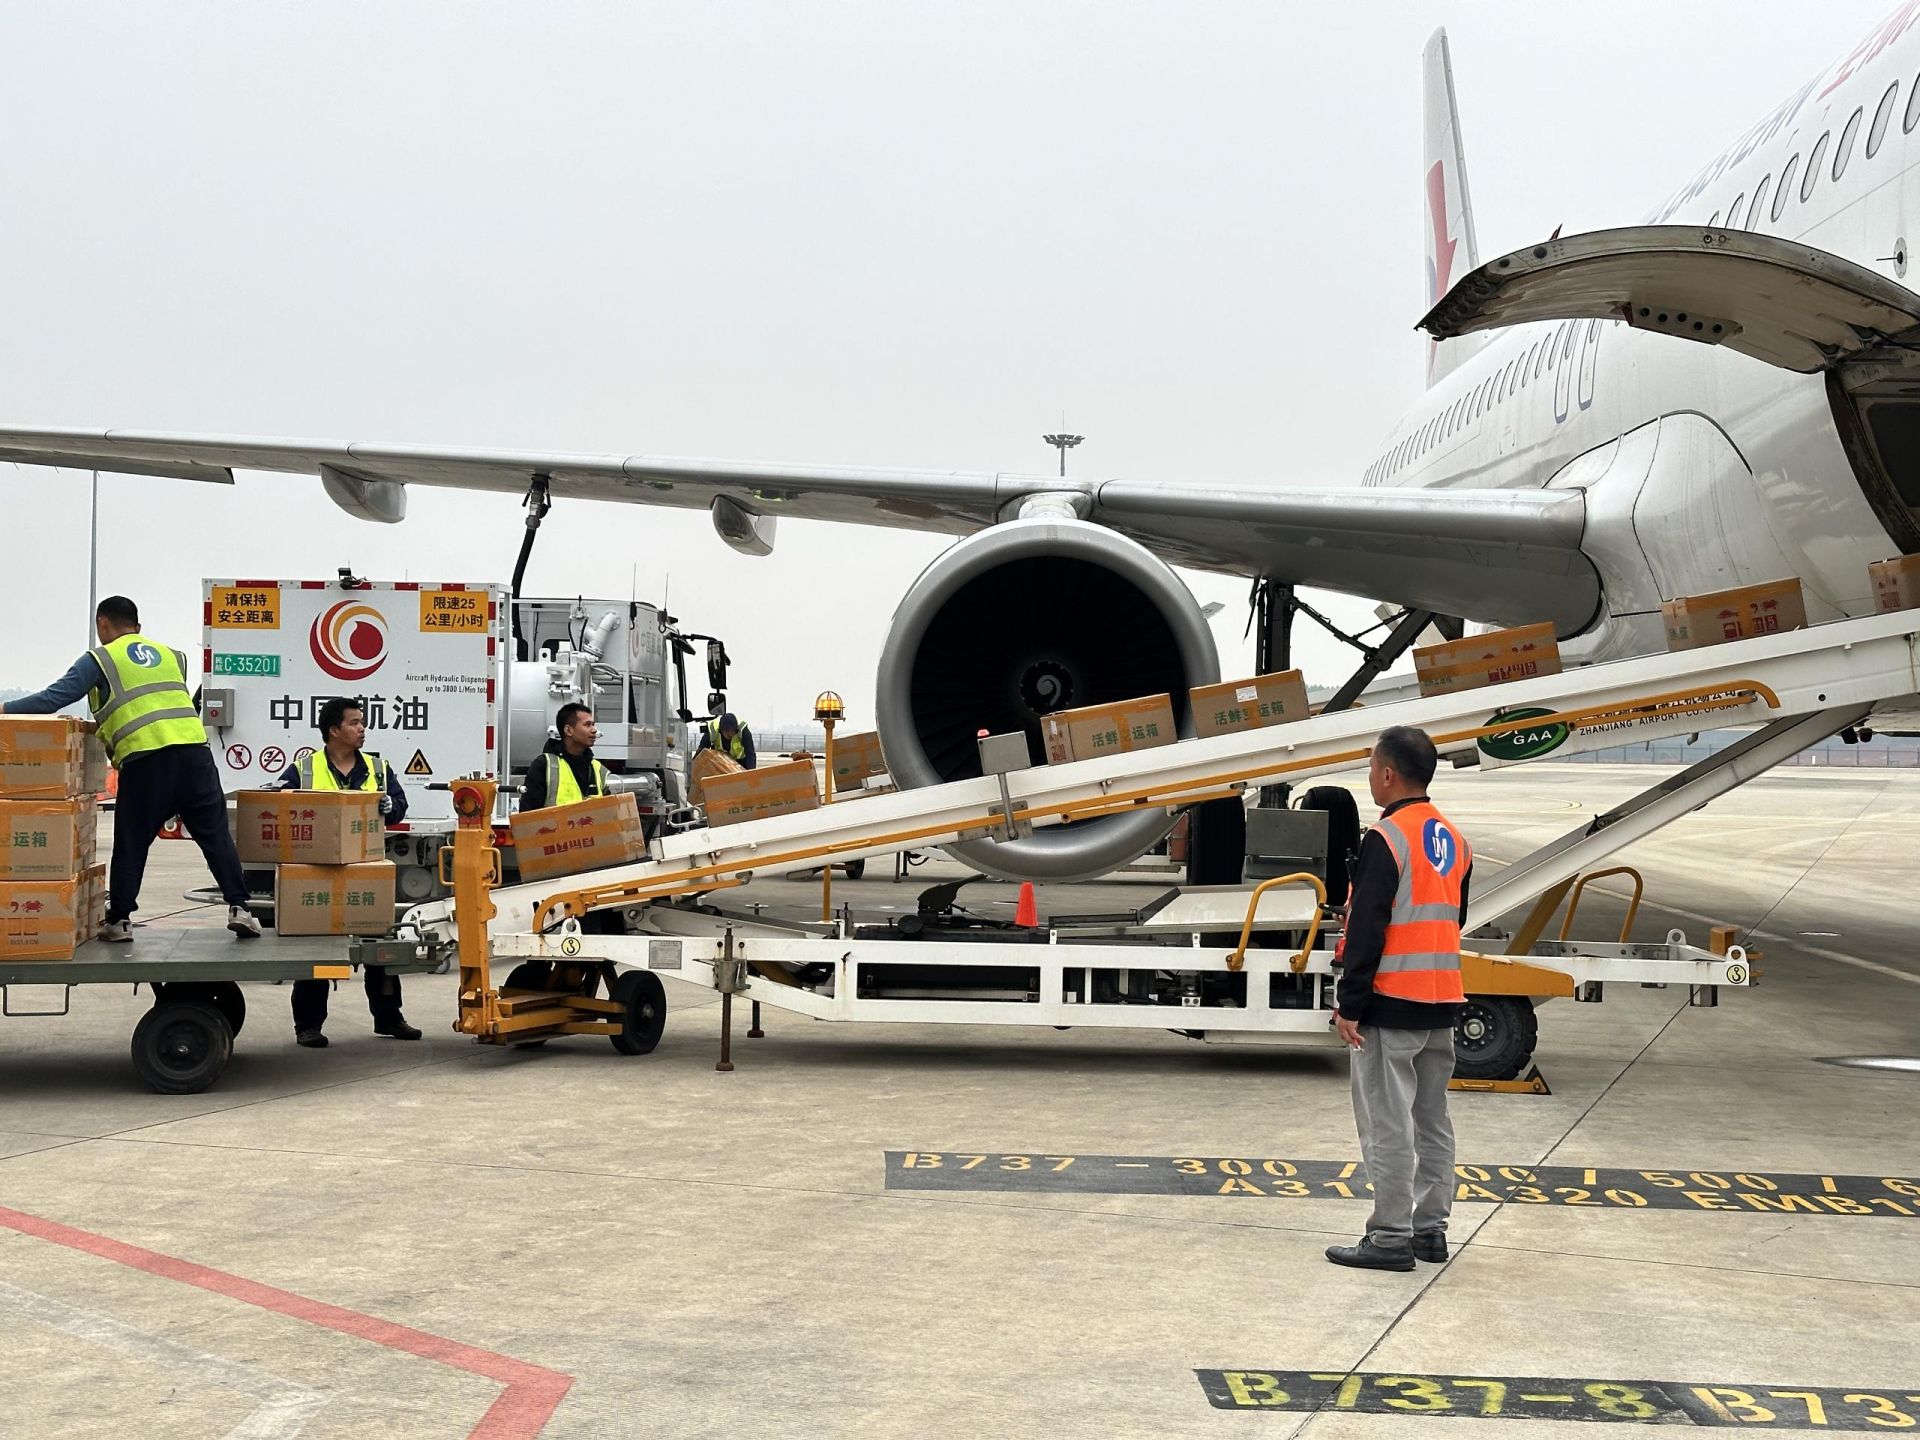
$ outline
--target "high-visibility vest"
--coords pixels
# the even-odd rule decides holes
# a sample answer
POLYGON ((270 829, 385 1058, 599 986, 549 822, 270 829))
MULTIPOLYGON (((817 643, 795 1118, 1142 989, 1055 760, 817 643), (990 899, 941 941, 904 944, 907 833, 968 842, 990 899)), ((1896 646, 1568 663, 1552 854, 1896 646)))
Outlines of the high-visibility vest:
POLYGON ((186 682, 186 659, 183 653, 158 645, 138 634, 129 634, 90 650, 106 681, 107 690, 94 689, 87 697, 100 739, 116 769, 132 756, 167 747, 206 744, 207 737, 186 682))
MULTIPOLYGON (((297 765, 298 787, 305 790, 338 791, 342 788, 330 763, 326 760, 324 751, 316 751, 299 759, 297 765)), ((376 753, 366 752, 362 754, 367 766, 367 777, 357 788, 362 791, 384 794, 387 788, 387 770, 385 762, 376 753)))
MULTIPOLYGON (((543 757, 546 768, 546 802, 549 807, 577 804, 590 797, 583 793, 571 766, 558 754, 547 752, 543 757)), ((608 794, 608 770, 598 759, 591 761, 591 797, 597 798, 608 794)))
POLYGON ((1465 999, 1460 968, 1462 887, 1472 861, 1472 850, 1464 837, 1428 800, 1407 805, 1382 818, 1376 828, 1391 850, 1400 874, 1373 988, 1376 993, 1422 1003, 1459 1003, 1465 999))
POLYGON ((744 762, 746 755, 745 733, 744 728, 736 731, 731 742, 724 740, 720 728, 720 721, 716 718, 708 723, 708 734, 711 747, 735 761, 744 762))

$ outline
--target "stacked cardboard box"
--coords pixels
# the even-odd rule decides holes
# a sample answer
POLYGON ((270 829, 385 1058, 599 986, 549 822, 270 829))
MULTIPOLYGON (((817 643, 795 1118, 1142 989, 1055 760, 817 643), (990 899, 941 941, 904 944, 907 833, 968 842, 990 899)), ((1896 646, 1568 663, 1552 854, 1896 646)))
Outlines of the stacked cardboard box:
POLYGON ((105 868, 95 865, 97 822, 96 792, 104 780, 104 754, 88 723, 64 717, 0 717, 0 960, 66 960, 100 928, 106 901, 105 868))
POLYGON ((1048 763, 1061 763, 1174 744, 1179 738, 1170 694, 1158 695, 1058 712, 1043 717, 1042 726, 1048 763))
POLYGON ((522 880, 538 880, 644 860, 648 850, 636 799, 631 793, 587 799, 577 803, 522 812, 512 817, 511 826, 518 872, 522 880))
POLYGON ((1302 671, 1290 670, 1242 680, 1195 688, 1189 692, 1196 736, 1205 737, 1235 732, 1306 718, 1310 708, 1302 671))
POLYGON ((689 787, 691 800, 696 805, 704 805, 706 783, 714 777, 741 773, 744 767, 730 757, 715 749, 707 748, 696 753, 689 770, 689 787))
POLYGON ((1807 621, 1801 584, 1796 578, 1669 600, 1662 605, 1668 650, 1674 652, 1806 627, 1807 621))
POLYGON ((1494 684, 1559 674, 1561 665, 1554 625, 1543 623, 1481 634, 1417 648, 1414 653, 1416 674, 1422 696, 1450 694, 1494 684))
POLYGON ((1920 607, 1920 555, 1905 555, 1870 565, 1869 570, 1878 611, 1888 612, 1920 607))
POLYGON ((240 791, 235 798, 236 842, 242 864, 275 864, 275 928, 285 935, 381 935, 393 924, 396 878, 392 863, 384 859, 384 826, 378 810, 379 795, 371 791, 240 791))
POLYGON ((813 761, 802 760, 707 777, 704 787, 703 807, 710 827, 817 808, 821 800, 813 761))
POLYGON ((870 792, 865 785, 870 778, 886 775, 887 769, 877 731, 836 738, 832 748, 833 791, 836 799, 854 798, 870 792))

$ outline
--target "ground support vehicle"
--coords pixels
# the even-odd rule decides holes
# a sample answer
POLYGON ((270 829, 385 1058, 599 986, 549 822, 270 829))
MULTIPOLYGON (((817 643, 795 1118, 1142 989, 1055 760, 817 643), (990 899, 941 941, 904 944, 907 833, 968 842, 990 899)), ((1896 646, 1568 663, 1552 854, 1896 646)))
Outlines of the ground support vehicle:
POLYGON ((1607 983, 1686 984, 1695 1004, 1716 1004, 1720 987, 1751 983, 1750 958, 1729 944, 1721 955, 1671 934, 1657 946, 1538 940, 1560 899, 1621 848, 1868 715, 1875 704, 1920 693, 1919 612, 1867 617, 1678 654, 1647 656, 1479 690, 1317 715, 1294 723, 1054 766, 987 765, 983 777, 656 839, 647 861, 530 885, 493 888, 501 873, 479 828, 460 846, 455 899, 412 910, 402 928, 436 951, 457 948, 462 969, 460 1028, 498 1044, 523 1033, 509 986, 493 988, 493 960, 515 965, 602 962, 652 976, 675 973, 718 990, 729 1013, 734 994, 825 1019, 1172 1028, 1210 1040, 1325 1039, 1333 952, 1317 946, 1317 910, 1268 914, 1273 880, 1231 897, 1188 899, 1172 912, 1119 917, 1105 934, 1091 922, 959 940, 924 925, 865 934, 845 917, 822 927, 786 927, 712 911, 706 898, 758 876, 1149 807, 1173 808, 1364 765, 1373 735, 1389 724, 1421 725, 1445 753, 1471 762, 1490 743, 1508 762, 1669 729, 1732 721, 1755 726, 1744 739, 1527 856, 1471 895, 1462 1051, 1486 1050, 1477 1079, 1514 1079, 1532 1047, 1532 1012, 1505 1002, 1603 998, 1607 983), (612 909, 638 934, 599 935, 583 922, 612 909), (1488 921, 1533 906, 1512 936, 1489 931, 1488 921), (1510 743, 1520 731, 1556 737, 1554 747, 1510 743), (1224 943, 1238 915, 1240 942, 1224 943))
POLYGON ((197 1093, 216 1083, 225 1069, 248 1013, 242 984, 347 979, 361 963, 381 964, 397 974, 425 972, 439 964, 426 946, 413 942, 355 942, 355 954, 346 953, 350 942, 340 937, 281 937, 270 934, 257 940, 238 941, 224 929, 142 927, 133 946, 88 942, 68 961, 0 961, 0 1013, 8 1017, 63 1016, 69 1014, 72 989, 85 984, 147 986, 153 1003, 134 1028, 131 1047, 134 1070, 149 1089, 162 1093, 197 1093), (61 991, 57 1009, 45 1002, 52 988, 61 991))

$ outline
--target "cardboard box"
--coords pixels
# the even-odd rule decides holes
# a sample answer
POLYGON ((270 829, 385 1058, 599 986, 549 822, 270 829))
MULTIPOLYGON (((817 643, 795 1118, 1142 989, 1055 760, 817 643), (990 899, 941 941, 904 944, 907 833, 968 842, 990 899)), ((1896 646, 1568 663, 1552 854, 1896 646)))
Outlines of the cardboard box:
POLYGON ((96 792, 87 790, 87 748, 92 725, 64 716, 22 716, 0 715, 0 799, 67 800, 96 792))
POLYGON ((89 722, 83 726, 82 745, 82 771, 81 794, 96 798, 108 792, 110 767, 105 747, 99 740, 92 724, 89 722))
POLYGON ((1807 622, 1800 580, 1792 579, 1669 600, 1661 606, 1669 651, 1682 651, 1730 641, 1803 628, 1807 622))
POLYGON ((63 880, 0 881, 0 960, 71 960, 78 945, 93 936, 104 908, 104 872, 98 868, 63 880))
POLYGON ((837 797, 842 791, 858 792, 867 778, 888 773, 877 731, 835 738, 832 746, 834 791, 837 797))
POLYGON ((706 782, 716 776, 742 773, 744 767, 730 757, 717 750, 709 748, 697 752, 689 768, 689 792, 692 803, 696 805, 704 804, 706 782))
POLYGON ((1189 694, 1196 735, 1203 737, 1254 729, 1308 717, 1309 701, 1302 671, 1290 670, 1242 680, 1194 688, 1189 694))
POLYGON ((0 801, 0 879, 67 879, 93 867, 97 845, 98 801, 88 798, 59 801, 0 801))
POLYGON ((1877 609, 1882 612, 1891 612, 1920 606, 1920 555, 1906 555, 1873 564, 1869 567, 1877 609))
POLYGON ((520 878, 524 881, 550 878, 643 860, 648 852, 636 799, 631 793, 586 799, 578 803, 522 812, 512 817, 511 828, 520 878))
POLYGON ((814 762, 802 760, 712 777, 707 780, 703 805, 710 828, 753 819, 814 809, 821 803, 814 762))
POLYGON ((378 810, 379 794, 362 791, 271 790, 238 792, 235 798, 235 839, 242 864, 350 865, 384 858, 384 824, 378 810))
POLYGON ((391 930, 395 917, 396 869, 392 862, 382 860, 340 865, 282 864, 276 868, 275 899, 275 930, 284 936, 338 935, 381 936, 391 930))
POLYGON ((1414 649, 1416 675, 1422 696, 1442 695, 1507 682, 1559 674, 1562 670, 1554 625, 1548 622, 1486 633, 1414 649))
POLYGON ((1170 695, 1164 694, 1052 713, 1043 718, 1042 729, 1048 763, 1063 763, 1173 744, 1179 737, 1170 695))

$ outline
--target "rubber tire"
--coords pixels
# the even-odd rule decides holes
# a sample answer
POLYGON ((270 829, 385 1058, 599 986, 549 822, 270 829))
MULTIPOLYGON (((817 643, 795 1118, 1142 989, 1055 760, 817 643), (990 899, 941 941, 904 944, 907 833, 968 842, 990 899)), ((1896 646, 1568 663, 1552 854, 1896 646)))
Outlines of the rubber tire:
POLYGON ((152 985, 155 1002, 204 1003, 213 1005, 227 1020, 231 1036, 236 1039, 243 1029, 247 1012, 244 995, 238 984, 232 981, 198 982, 188 981, 152 985))
POLYGON ((551 962, 541 961, 529 961, 515 966, 509 973, 505 981, 499 988, 503 990, 523 990, 539 992, 549 989, 553 967, 551 962))
POLYGON ((136 1071, 151 1090, 164 1094, 193 1094, 206 1090, 223 1072, 232 1054, 232 1033, 222 1012, 209 1001, 158 1000, 136 1025, 131 1042, 132 1059, 136 1071))
POLYGON ((645 970, 630 970, 620 974, 612 987, 611 998, 623 1006, 624 1032, 609 1037, 611 1045, 623 1055, 642 1055, 652 1052, 657 1046, 664 1032, 667 1010, 664 988, 657 976, 645 970))
POLYGON ((862 879, 865 873, 867 861, 864 857, 847 864, 845 868, 845 874, 847 879, 856 881, 862 879))
POLYGON ((1350 891, 1349 856, 1357 852, 1361 839, 1357 804, 1351 792, 1338 786, 1317 786, 1309 789, 1302 795, 1296 808, 1303 810, 1320 810, 1327 814, 1327 858, 1325 878, 1328 904, 1336 906, 1346 903, 1350 891))
POLYGON ((1457 1078, 1481 1080, 1507 1080, 1517 1078, 1532 1058, 1538 1035, 1537 1015, 1532 1002, 1524 997, 1500 996, 1468 996, 1457 1018, 1454 1035, 1455 1064, 1454 1073, 1457 1078))

